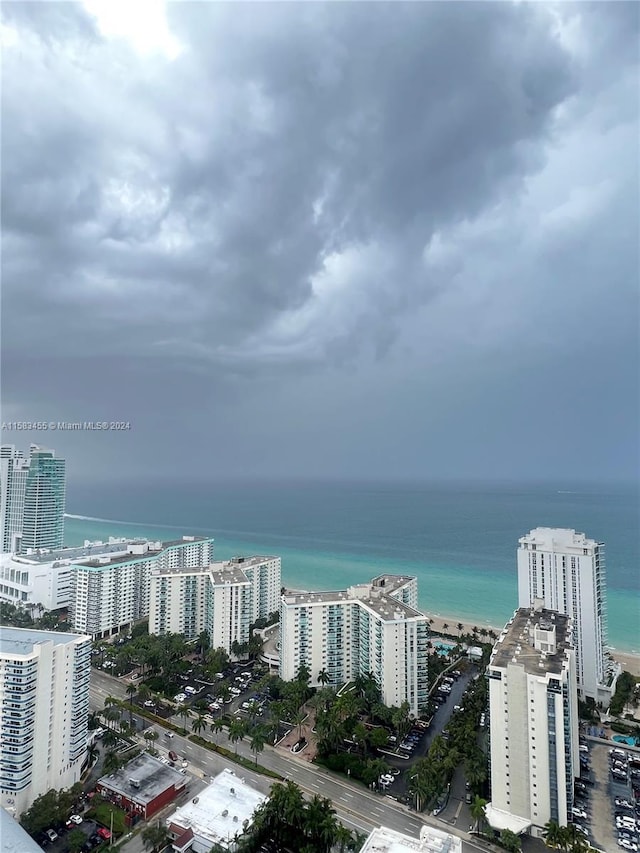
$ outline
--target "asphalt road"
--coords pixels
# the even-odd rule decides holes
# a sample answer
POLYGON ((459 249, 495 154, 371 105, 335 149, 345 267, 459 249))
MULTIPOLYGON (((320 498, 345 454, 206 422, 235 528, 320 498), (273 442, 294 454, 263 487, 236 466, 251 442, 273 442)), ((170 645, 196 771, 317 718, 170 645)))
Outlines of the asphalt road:
MULTIPOLYGON (((318 794, 331 800, 340 821, 348 828, 367 833, 376 826, 384 825, 417 838, 423 825, 427 824, 444 830, 461 838, 464 852, 490 849, 481 842, 470 839, 467 833, 431 816, 417 814, 389 797, 367 791, 355 783, 351 784, 325 769, 312 765, 294 755, 285 755, 267 745, 259 757, 260 764, 295 782, 309 797, 318 794)), ((234 765, 221 756, 203 749, 177 734, 171 739, 166 738, 157 726, 161 736, 154 746, 164 755, 170 748, 188 760, 191 785, 204 776, 215 775, 231 763, 231 769, 257 789, 267 793, 271 783, 268 778, 234 765)), ((93 670, 90 691, 90 703, 93 710, 101 709, 107 696, 126 699, 126 683, 97 670, 93 670)), ((242 741, 233 746, 227 740, 225 731, 219 735, 220 744, 254 761, 248 742, 242 741)), ((137 839, 132 839, 130 853, 137 853, 137 839)), ((174 717, 175 724, 182 726, 184 721, 174 717)), ((452 698, 446 705, 452 708, 454 703, 452 698)))

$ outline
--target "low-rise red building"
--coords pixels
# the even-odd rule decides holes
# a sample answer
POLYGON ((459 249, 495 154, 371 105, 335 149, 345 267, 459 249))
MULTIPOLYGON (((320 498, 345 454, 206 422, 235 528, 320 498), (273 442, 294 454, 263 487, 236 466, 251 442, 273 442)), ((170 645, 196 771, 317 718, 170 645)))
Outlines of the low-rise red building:
POLYGON ((138 816, 145 820, 149 818, 184 791, 186 784, 186 776, 146 753, 142 753, 130 761, 127 765, 110 775, 100 778, 95 788, 99 793, 122 808, 131 816, 138 816))

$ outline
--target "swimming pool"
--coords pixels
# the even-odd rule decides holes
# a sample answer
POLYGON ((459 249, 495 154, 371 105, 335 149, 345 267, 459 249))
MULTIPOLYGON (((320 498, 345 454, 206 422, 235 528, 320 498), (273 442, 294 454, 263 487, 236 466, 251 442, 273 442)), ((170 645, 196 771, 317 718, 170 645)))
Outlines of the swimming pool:
POLYGON ((439 656, 446 657, 455 646, 454 644, 439 642, 435 647, 436 652, 439 656))
POLYGON ((640 739, 632 736, 615 735, 611 738, 614 742, 631 746, 636 746, 640 743, 640 739))

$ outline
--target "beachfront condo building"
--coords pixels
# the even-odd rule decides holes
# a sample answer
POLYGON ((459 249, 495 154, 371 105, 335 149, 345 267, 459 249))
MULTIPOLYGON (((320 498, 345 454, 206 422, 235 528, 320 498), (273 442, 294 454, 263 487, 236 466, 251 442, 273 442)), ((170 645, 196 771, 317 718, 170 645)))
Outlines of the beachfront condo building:
POLYGON ((72 564, 73 603, 70 609, 71 621, 75 629, 90 634, 94 639, 103 638, 127 628, 149 615, 151 574, 157 570, 176 571, 187 570, 210 560, 213 549, 213 538, 185 536, 181 539, 167 542, 146 542, 130 544, 126 553, 122 555, 103 555, 72 564))
POLYGON ((0 633, 0 694, 2 701, 2 714, 0 718, 0 805, 16 818, 36 799, 49 790, 68 788, 79 781, 87 748, 91 646, 90 637, 78 634, 3 627, 0 633))
POLYGON ((604 545, 570 529, 536 528, 520 539, 517 555, 518 573, 518 602, 520 607, 530 607, 535 599, 543 599, 546 608, 570 616, 573 624, 573 640, 575 649, 578 690, 581 698, 590 699, 607 706, 613 694, 620 667, 609 656, 607 646, 606 576, 604 545))
POLYGON ((281 597, 280 614, 280 676, 286 680, 293 680, 301 666, 306 666, 311 676, 311 685, 319 686, 319 672, 324 671, 329 676, 329 683, 338 686, 358 676, 373 673, 381 693, 382 702, 390 706, 399 706, 405 701, 409 703, 410 712, 417 716, 427 700, 429 623, 428 618, 417 610, 417 581, 414 577, 382 575, 365 584, 355 585, 338 592, 287 592, 281 597))
POLYGON ((29 468, 28 460, 24 458, 23 452, 12 445, 1 445, 0 450, 0 550, 4 553, 19 550, 22 535, 24 512, 24 504, 27 476, 29 468))
POLYGON ((3 445, 0 452, 0 531, 2 552, 17 552, 29 549, 54 548, 63 546, 66 485, 66 464, 64 459, 56 458, 54 451, 31 444, 28 460, 14 445, 3 445))
POLYGON ((509 829, 516 833, 527 832, 539 836, 546 823, 551 820, 566 826, 570 818, 573 804, 574 778, 580 775, 576 670, 570 617, 545 609, 541 600, 536 600, 533 607, 518 609, 495 643, 488 667, 491 742, 490 753, 492 799, 486 810, 487 819, 494 829, 509 829))
POLYGON ((83 546, 0 555, 0 599, 25 609, 36 617, 47 611, 67 611, 74 629, 89 634, 95 639, 113 634, 148 616, 150 572, 157 567, 168 569, 197 566, 210 563, 213 552, 213 539, 208 537, 187 537, 174 541, 164 542, 139 539, 110 538, 107 542, 85 542, 83 546))
POLYGON ((281 586, 281 559, 273 556, 255 556, 247 558, 236 557, 229 561, 221 561, 199 566, 181 568, 159 567, 152 571, 150 581, 149 632, 155 634, 178 633, 192 640, 205 630, 209 633, 211 648, 222 648, 231 653, 234 642, 241 644, 248 642, 250 625, 260 618, 267 618, 278 611, 281 586))

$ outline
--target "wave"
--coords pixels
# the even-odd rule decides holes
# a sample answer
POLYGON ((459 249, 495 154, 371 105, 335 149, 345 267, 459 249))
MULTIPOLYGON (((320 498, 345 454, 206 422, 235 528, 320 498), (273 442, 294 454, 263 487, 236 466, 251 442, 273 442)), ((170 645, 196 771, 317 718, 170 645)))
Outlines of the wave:
POLYGON ((127 521, 115 519, 111 519, 66 513, 65 518, 83 521, 97 522, 115 525, 124 525, 138 527, 150 528, 167 529, 171 530, 176 529, 182 529, 181 527, 165 524, 160 524, 147 522, 127 521))

